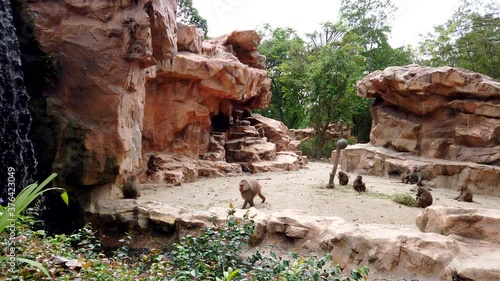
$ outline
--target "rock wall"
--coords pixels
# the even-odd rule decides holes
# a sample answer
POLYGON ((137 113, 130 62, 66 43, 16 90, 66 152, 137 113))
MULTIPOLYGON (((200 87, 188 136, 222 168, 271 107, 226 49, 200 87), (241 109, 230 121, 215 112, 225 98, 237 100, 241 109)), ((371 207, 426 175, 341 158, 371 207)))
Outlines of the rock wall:
POLYGON ((256 52, 261 37, 254 31, 235 32, 210 41, 203 41, 203 34, 194 27, 176 23, 176 12, 177 4, 176 0, 64 1, 35 1, 28 1, 28 7, 35 26, 35 33, 45 52, 57 52, 61 69, 61 76, 55 88, 46 94, 48 101, 48 113, 58 119, 57 138, 58 148, 53 168, 59 175, 59 185, 67 187, 95 186, 100 187, 113 185, 119 176, 144 167, 143 154, 152 151, 185 155, 194 158, 207 151, 211 132, 219 124, 213 120, 229 120, 233 110, 263 108, 269 104, 271 95, 269 91, 270 81, 263 66, 265 58, 256 52))
POLYGON ((376 98, 371 109, 373 120, 370 143, 378 147, 388 147, 400 152, 410 152, 416 155, 442 159, 472 162, 500 166, 500 83, 486 76, 462 69, 448 67, 434 68, 411 65, 403 67, 390 67, 382 71, 375 71, 357 83, 358 95, 367 98, 376 98))
POLYGON ((370 145, 359 145, 349 146, 343 153, 341 164, 344 170, 380 176, 398 176, 415 166, 420 168, 428 185, 435 187, 456 188, 461 185, 467 185, 474 193, 496 196, 500 195, 500 83, 486 76, 463 69, 447 67, 433 68, 414 65, 399 67, 390 67, 384 70, 371 73, 357 83, 358 95, 367 98, 375 98, 371 111, 373 122, 370 137, 370 145))

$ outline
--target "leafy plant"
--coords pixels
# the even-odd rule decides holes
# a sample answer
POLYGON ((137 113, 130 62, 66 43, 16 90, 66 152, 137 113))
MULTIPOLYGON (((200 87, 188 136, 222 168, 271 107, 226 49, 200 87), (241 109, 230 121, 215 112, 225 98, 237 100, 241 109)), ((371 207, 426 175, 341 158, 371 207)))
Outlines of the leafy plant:
MULTIPOLYGON (((204 280, 208 278, 212 280, 219 276, 223 276, 227 269, 232 268, 236 268, 243 262, 240 253, 252 234, 255 227, 255 223, 248 219, 248 214, 245 215, 242 221, 234 216, 234 209, 231 209, 224 224, 218 226, 214 219, 212 227, 204 229, 202 233, 199 237, 188 235, 184 236, 179 243, 175 245, 170 253, 171 261, 171 266, 176 269, 173 277, 177 279, 190 278, 189 280, 204 280)), ((232 276, 239 274, 236 271, 232 276)))
MULTIPOLYGON (((45 263, 50 263, 51 267, 48 272, 52 278, 63 281, 70 280, 118 280, 129 281, 193 280, 235 281, 252 280, 329 280, 350 281, 365 280, 369 268, 362 267, 344 275, 342 266, 334 263, 329 255, 319 259, 315 257, 303 257, 294 252, 285 257, 279 256, 271 249, 269 255, 259 251, 247 258, 242 257, 241 253, 246 246, 255 228, 255 222, 249 218, 248 213, 241 218, 234 217, 235 210, 231 208, 226 219, 222 222, 213 219, 212 227, 204 228, 199 236, 186 235, 165 250, 153 249, 146 253, 135 255, 130 250, 131 235, 127 234, 123 240, 123 245, 109 256, 104 255, 89 224, 72 235, 60 234, 48 238, 43 231, 33 231, 28 228, 29 218, 19 221, 18 236, 25 236, 26 242, 19 246, 23 259, 27 257, 45 263)), ((38 267, 32 264, 19 269, 18 273, 12 273, 6 269, 0 269, 0 279, 5 276, 10 280, 46 280, 38 267)), ((0 249, 7 244, 5 236, 0 236, 0 249)))
POLYGON ((416 201, 415 197, 408 194, 395 194, 391 197, 392 201, 393 201, 399 204, 400 204, 412 207, 417 207, 416 201))
MULTIPOLYGON (((60 188, 49 188, 45 189, 43 188, 58 175, 54 173, 39 185, 36 182, 28 186, 21 191, 12 201, 8 203, 7 207, 2 210, 3 212, 0 218, 0 235, 9 225, 13 225, 13 221, 21 217, 21 214, 33 201, 44 193, 50 190, 63 190, 61 197, 66 204, 69 204, 67 192, 60 188)), ((38 268, 48 276, 50 276, 47 270, 39 263, 28 259, 17 257, 13 257, 13 259, 19 262, 27 263, 38 268)), ((0 261, 11 259, 8 257, 0 257, 0 261)), ((9 193, 9 198, 13 198, 13 194, 12 197, 9 193)))
POLYGON ((291 281, 312 280, 336 280, 340 281, 363 280, 368 274, 369 270, 366 266, 355 270, 352 270, 350 276, 344 276, 343 269, 340 265, 333 262, 329 254, 319 259, 315 256, 307 257, 300 256, 295 252, 290 253, 291 259, 281 257, 272 252, 268 256, 264 256, 260 251, 248 258, 249 265, 252 267, 247 275, 253 276, 251 280, 287 280, 291 281))

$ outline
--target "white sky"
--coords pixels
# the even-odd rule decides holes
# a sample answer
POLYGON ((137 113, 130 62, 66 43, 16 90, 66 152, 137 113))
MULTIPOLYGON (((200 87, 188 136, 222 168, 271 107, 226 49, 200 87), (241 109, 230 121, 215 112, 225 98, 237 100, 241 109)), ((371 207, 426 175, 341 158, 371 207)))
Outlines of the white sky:
MULTIPOLYGON (((255 29, 265 23, 269 23, 273 27, 289 27, 295 29, 299 35, 319 30, 321 22, 329 21, 335 22, 338 16, 340 0, 310 0, 302 1, 278 0, 193 0, 193 6, 199 11, 200 15, 208 21, 209 36, 216 37, 237 30, 255 29)), ((391 0, 398 7, 398 11, 394 16, 392 24, 392 33, 389 41, 394 48, 407 44, 416 45, 419 40, 419 34, 424 34, 433 31, 433 26, 445 23, 460 4, 460 0, 391 0)))

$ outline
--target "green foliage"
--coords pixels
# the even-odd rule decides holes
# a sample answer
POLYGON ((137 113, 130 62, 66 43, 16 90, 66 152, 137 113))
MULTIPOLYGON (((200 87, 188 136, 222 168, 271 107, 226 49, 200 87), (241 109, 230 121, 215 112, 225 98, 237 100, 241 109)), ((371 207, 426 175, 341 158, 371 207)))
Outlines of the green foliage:
POLYGON ((270 25, 266 24, 260 31, 263 40, 259 47, 259 52, 266 57, 266 66, 269 76, 272 80, 271 86, 272 98, 269 108, 263 111, 262 115, 282 121, 290 128, 294 128, 302 126, 305 118, 304 110, 305 104, 305 82, 306 78, 304 68, 304 64, 306 56, 304 42, 296 33, 292 28, 277 28, 273 29, 270 25))
POLYGON ((498 80, 500 79, 500 70, 498 66, 500 63, 500 44, 498 44, 500 36, 500 30, 499 7, 497 1, 491 0, 464 0, 461 5, 455 12, 451 19, 442 25, 436 26, 433 33, 427 34, 419 44, 419 63, 437 67, 445 65, 464 68, 487 75, 498 80))
MULTIPOLYGON (((330 255, 319 259, 315 257, 302 257, 295 253, 290 253, 290 258, 282 257, 271 251, 268 255, 258 252, 245 259, 240 255, 254 231, 255 223, 245 214, 243 218, 236 218, 231 208, 224 223, 216 223, 215 218, 212 226, 203 230, 198 238, 187 234, 165 251, 153 249, 138 256, 133 256, 130 251, 131 235, 127 234, 122 241, 123 245, 109 256, 102 254, 101 246, 89 224, 72 235, 60 234, 49 237, 42 231, 34 231, 30 229, 30 218, 24 217, 18 221, 15 234, 18 239, 22 238, 24 243, 17 245, 16 254, 21 259, 35 259, 48 267, 48 274, 55 280, 122 280, 126 281, 147 280, 213 280, 217 281, 244 280, 366 280, 368 268, 364 267, 351 271, 348 276, 343 276, 342 267, 332 261, 330 255), (56 261, 63 261, 59 265, 56 261)), ((3 260, 0 269, 0 279, 6 278, 10 280, 46 280, 39 269, 31 262, 11 272, 3 260)), ((0 246, 4 249, 9 242, 7 235, 0 235, 0 246)))
MULTIPOLYGON (((39 185, 38 183, 34 183, 24 188, 14 199, 14 195, 9 193, 9 203, 5 211, 0 218, 0 233, 10 224, 9 220, 14 220, 20 216, 21 212, 23 212, 31 203, 45 192, 52 190, 64 190, 60 188, 51 188, 45 189, 43 188, 58 175, 55 172, 39 185)), ((66 192, 62 192, 62 198, 66 204, 69 204, 67 194, 66 192)))
POLYGON ((290 253, 290 259, 279 256, 272 252, 266 256, 262 253, 258 251, 247 259, 252 269, 252 280, 286 280, 291 281, 314 280, 341 280, 345 281, 356 280, 363 280, 368 274, 369 270, 366 266, 355 270, 352 270, 350 276, 343 276, 342 269, 340 265, 333 262, 330 254, 318 259, 316 256, 308 257, 303 257, 294 252, 290 253))
POLYGON ((392 201, 393 201, 399 204, 400 204, 412 207, 417 207, 416 200, 414 196, 407 194, 395 194, 391 197, 392 201))
MULTIPOLYGON (((405 53, 392 49, 386 41, 391 30, 389 23, 392 15, 394 15, 397 9, 390 0, 341 0, 340 17, 342 22, 349 27, 349 32, 356 34, 360 44, 364 49, 363 55, 366 59, 366 66, 368 73, 379 69, 383 69, 388 66, 393 65, 391 60, 399 60, 400 55, 405 55, 405 53)), ((398 61, 397 64, 402 64, 410 58, 404 57, 402 61, 398 61)))
MULTIPOLYGON (((31 203, 45 192, 52 190, 63 190, 61 197, 66 204, 69 204, 67 192, 60 188, 51 188, 45 189, 43 188, 58 175, 55 172, 39 185, 38 183, 34 183, 26 187, 14 198, 14 191, 9 191, 8 196, 9 202, 7 206, 1 209, 0 224, 0 235, 3 235, 4 230, 8 227, 9 233, 6 237, 11 237, 16 234, 17 229, 15 225, 19 226, 18 222, 25 218, 20 214, 26 210, 31 203)), ((6 261, 11 260, 19 262, 26 263, 34 267, 35 267, 49 277, 48 271, 41 264, 30 259, 19 257, 14 254, 16 249, 14 241, 8 240, 6 244, 9 251, 9 257, 0 257, 0 261, 6 261)), ((33 222, 31 219, 27 221, 33 222)))
POLYGON ((354 42, 351 44, 345 44, 338 47, 330 45, 323 46, 307 68, 308 76, 308 84, 310 92, 308 96, 308 101, 312 109, 309 113, 309 123, 315 130, 315 134, 319 139, 317 143, 316 157, 319 157, 323 150, 323 145, 325 142, 325 135, 329 125, 336 122, 340 119, 347 120, 351 120, 355 103, 352 102, 357 99, 355 85, 356 81, 362 77, 365 63, 364 58, 360 53, 363 51, 362 47, 354 42))
POLYGON ((184 236, 179 243, 175 245, 170 254, 174 277, 179 280, 205 280, 206 278, 213 280, 218 276, 223 276, 226 269, 231 268, 237 268, 242 262, 240 255, 244 245, 250 238, 255 226, 253 221, 248 220, 248 214, 245 215, 243 222, 232 215, 233 209, 223 225, 219 226, 214 222, 212 228, 206 228, 200 236, 196 237, 189 235, 184 236))
POLYGON ((191 24, 196 26, 204 31, 205 37, 207 37, 208 31, 208 25, 207 20, 202 17, 199 13, 197 9, 193 7, 192 0, 179 0, 177 10, 177 20, 185 24, 191 24))
POLYGON ((335 150, 336 144, 336 140, 330 139, 332 140, 326 140, 324 144, 321 146, 321 150, 319 151, 318 147, 320 147, 319 143, 321 140, 315 136, 308 140, 301 143, 300 147, 301 153, 311 159, 330 158, 332 151, 335 150))
MULTIPOLYGON (((336 144, 339 139, 329 139, 325 140, 318 154, 318 150, 320 139, 315 136, 308 140, 304 141, 300 144, 300 149, 303 155, 307 156, 311 159, 318 159, 325 158, 327 159, 331 157, 331 153, 336 149, 336 144)), ((348 144, 353 144, 358 143, 354 138, 347 139, 348 144)))

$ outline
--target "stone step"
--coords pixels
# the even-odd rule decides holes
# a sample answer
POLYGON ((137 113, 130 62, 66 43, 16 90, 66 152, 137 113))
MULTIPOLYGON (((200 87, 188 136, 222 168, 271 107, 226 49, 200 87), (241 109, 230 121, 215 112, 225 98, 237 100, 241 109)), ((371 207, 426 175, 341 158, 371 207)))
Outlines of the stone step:
POLYGON ((227 150, 237 150, 241 149, 242 146, 247 146, 255 144, 262 144, 267 143, 267 139, 266 138, 254 137, 242 137, 244 138, 232 139, 228 141, 227 141, 225 146, 227 150))

